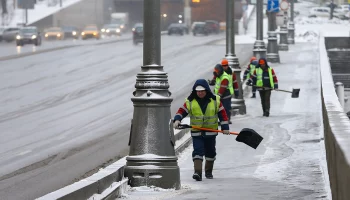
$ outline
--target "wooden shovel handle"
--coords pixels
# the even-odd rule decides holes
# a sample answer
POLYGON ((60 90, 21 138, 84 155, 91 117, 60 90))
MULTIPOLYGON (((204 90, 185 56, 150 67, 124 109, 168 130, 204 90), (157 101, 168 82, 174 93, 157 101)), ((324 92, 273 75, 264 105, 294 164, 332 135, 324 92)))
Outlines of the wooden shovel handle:
MULTIPOLYGON (((196 126, 190 126, 195 129, 208 131, 213 132, 218 132, 222 133, 224 131, 220 130, 217 130, 208 128, 204 128, 196 126)), ((234 132, 230 132, 230 134, 237 135, 240 133, 234 132)))

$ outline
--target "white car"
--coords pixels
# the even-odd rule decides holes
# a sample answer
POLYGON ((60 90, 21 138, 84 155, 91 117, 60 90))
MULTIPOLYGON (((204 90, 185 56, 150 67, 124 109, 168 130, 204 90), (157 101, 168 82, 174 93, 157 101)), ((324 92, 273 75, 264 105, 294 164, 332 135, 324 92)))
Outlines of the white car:
MULTIPOLYGON (((330 13, 331 11, 329 7, 314 7, 309 10, 309 15, 310 19, 312 17, 330 18, 330 13)), ((335 10, 334 8, 333 14, 334 18, 338 18, 343 20, 348 19, 348 18, 344 12, 341 9, 337 8, 335 10)))
POLYGON ((342 12, 347 13, 349 12, 349 5, 348 4, 346 5, 340 5, 339 8, 342 12))

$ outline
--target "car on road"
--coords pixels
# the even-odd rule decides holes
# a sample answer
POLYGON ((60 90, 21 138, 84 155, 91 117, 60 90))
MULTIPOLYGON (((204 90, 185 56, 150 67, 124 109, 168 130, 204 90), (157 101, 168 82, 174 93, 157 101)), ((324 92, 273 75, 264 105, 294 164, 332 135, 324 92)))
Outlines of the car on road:
POLYGON ((178 34, 181 35, 188 34, 189 32, 189 31, 186 25, 184 24, 177 23, 173 23, 169 25, 168 30, 168 35, 178 34))
POLYGON ((85 27, 82 32, 81 35, 82 40, 87 40, 85 39, 91 38, 100 39, 101 35, 99 30, 97 26, 95 25, 89 25, 85 27))
POLYGON ((3 31, 2 36, 2 40, 3 40, 7 42, 11 42, 15 40, 17 35, 18 35, 19 29, 18 27, 9 27, 11 28, 7 28, 3 31))
POLYGON ((63 26, 62 29, 64 36, 65 39, 68 38, 78 39, 80 34, 78 33, 80 32, 78 28, 73 26, 63 26))
POLYGON ((139 43, 143 43, 143 38, 144 40, 143 33, 143 24, 141 23, 137 23, 137 25, 136 23, 132 29, 133 37, 133 44, 136 45, 139 43))
POLYGON ((208 30, 209 34, 216 34, 220 33, 220 26, 219 22, 218 22, 214 20, 207 20, 205 21, 206 25, 206 26, 208 30))
POLYGON ((114 35, 116 35, 121 36, 122 32, 121 34, 121 29, 119 24, 105 24, 101 30, 102 34, 109 36, 114 35))
MULTIPOLYGON (((309 10, 309 14, 308 17, 311 18, 317 17, 326 18, 330 18, 331 9, 328 7, 314 7, 309 10)), ((336 18, 343 20, 348 20, 349 18, 341 9, 337 8, 335 8, 333 12, 333 17, 336 18)))
POLYGON ((209 33, 208 27, 207 26, 205 22, 196 22, 193 26, 192 30, 193 36, 197 36, 199 34, 204 35, 208 35, 209 33))
POLYGON ((17 36, 16 37, 16 45, 19 46, 23 46, 26 44, 33 44, 36 46, 42 45, 41 44, 41 37, 40 33, 37 28, 38 27, 30 26, 28 27, 24 27, 19 29, 19 32, 17 36))
POLYGON ((2 35, 4 31, 6 28, 2 27, 0 27, 0 43, 2 40, 2 35))
POLYGON ((342 12, 347 13, 349 12, 349 4, 344 4, 346 5, 340 5, 339 8, 342 12))
POLYGON ((63 32, 62 28, 58 27, 52 27, 50 28, 49 28, 45 30, 44 29, 45 34, 45 36, 44 34, 46 40, 52 40, 50 39, 59 40, 63 40, 64 38, 64 30, 63 32))

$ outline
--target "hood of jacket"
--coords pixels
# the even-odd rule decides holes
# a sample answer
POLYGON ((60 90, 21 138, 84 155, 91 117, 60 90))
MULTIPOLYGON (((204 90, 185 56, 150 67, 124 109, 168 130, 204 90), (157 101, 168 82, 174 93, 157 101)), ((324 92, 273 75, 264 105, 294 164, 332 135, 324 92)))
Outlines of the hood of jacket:
POLYGON ((264 60, 265 62, 266 68, 267 68, 271 67, 269 66, 266 59, 264 58, 260 58, 258 62, 258 63, 257 67, 261 67, 260 63, 259 65, 260 60, 264 60))
POLYGON ((223 68, 221 64, 217 64, 214 69, 214 73, 213 71, 214 76, 219 77, 221 77, 223 73, 224 69, 223 71, 223 68))
POLYGON ((207 81, 204 79, 198 79, 194 84, 192 88, 192 91, 188 98, 191 102, 194 98, 200 98, 197 95, 195 88, 198 86, 203 86, 206 90, 207 94, 206 94, 205 98, 211 98, 215 100, 216 98, 216 97, 212 92, 207 81))

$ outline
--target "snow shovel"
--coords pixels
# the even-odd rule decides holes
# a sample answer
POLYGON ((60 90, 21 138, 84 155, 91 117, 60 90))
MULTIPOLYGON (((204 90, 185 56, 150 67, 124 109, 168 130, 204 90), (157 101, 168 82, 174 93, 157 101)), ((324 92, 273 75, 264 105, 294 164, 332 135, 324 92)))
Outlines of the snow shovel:
MULTIPOLYGON (((236 140, 236 141, 244 143, 253 148, 256 149, 263 139, 264 138, 257 133, 257 132, 252 129, 247 128, 243 128, 239 133, 237 132, 230 132, 230 134, 235 135, 237 135, 236 140)), ((204 128, 196 126, 192 126, 185 124, 179 124, 179 129, 191 128, 201 130, 213 132, 224 132, 221 130, 217 130, 208 128, 204 128)))
POLYGON ((291 97, 294 98, 298 98, 299 96, 300 89, 294 89, 293 87, 292 91, 283 90, 279 89, 275 89, 267 87, 258 86, 254 85, 254 87, 268 89, 278 91, 291 93, 292 94, 291 97))

